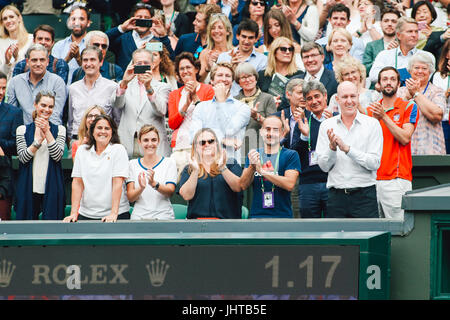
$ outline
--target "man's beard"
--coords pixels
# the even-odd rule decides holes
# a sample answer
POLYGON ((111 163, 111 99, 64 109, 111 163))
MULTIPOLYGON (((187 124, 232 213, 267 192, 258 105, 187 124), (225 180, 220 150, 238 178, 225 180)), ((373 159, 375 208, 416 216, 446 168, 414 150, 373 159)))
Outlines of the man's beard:
POLYGON ((389 92, 385 89, 382 89, 382 94, 388 97, 391 97, 395 95, 397 91, 397 88, 392 88, 392 90, 393 91, 389 92))

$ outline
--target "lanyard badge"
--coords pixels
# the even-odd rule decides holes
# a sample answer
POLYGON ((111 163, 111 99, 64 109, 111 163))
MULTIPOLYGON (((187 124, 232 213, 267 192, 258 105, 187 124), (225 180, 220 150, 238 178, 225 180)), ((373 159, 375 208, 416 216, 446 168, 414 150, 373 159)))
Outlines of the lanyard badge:
MULTIPOLYGON (((271 191, 265 191, 263 178, 261 175, 260 179, 261 179, 262 200, 262 206, 264 209, 269 208, 273 208, 275 207, 274 198, 275 185, 273 183, 271 191)), ((281 151, 281 147, 278 152, 275 166, 274 171, 274 173, 278 174, 279 160, 280 155, 281 151)), ((261 163, 263 166, 263 161, 261 156, 261 163)))

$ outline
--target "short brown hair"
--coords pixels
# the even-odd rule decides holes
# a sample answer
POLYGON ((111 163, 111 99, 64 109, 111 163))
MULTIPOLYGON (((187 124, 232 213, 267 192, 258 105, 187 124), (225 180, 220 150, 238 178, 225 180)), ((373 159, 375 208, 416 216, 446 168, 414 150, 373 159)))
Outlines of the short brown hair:
POLYGON ((33 34, 33 38, 35 41, 36 35, 36 33, 39 31, 43 31, 47 32, 51 34, 51 38, 53 42, 55 38, 55 33, 54 28, 49 25, 43 24, 41 24, 34 29, 33 34))
POLYGON ((155 132, 158 137, 158 140, 160 140, 159 132, 158 131, 156 127, 152 125, 148 124, 144 124, 139 131, 138 136, 138 140, 140 141, 142 136, 150 132, 155 132))
POLYGON ((227 62, 222 62, 215 64, 211 69, 210 77, 212 81, 213 79, 214 81, 215 75, 219 67, 223 67, 227 68, 231 71, 233 80, 234 78, 234 70, 232 64, 227 62))

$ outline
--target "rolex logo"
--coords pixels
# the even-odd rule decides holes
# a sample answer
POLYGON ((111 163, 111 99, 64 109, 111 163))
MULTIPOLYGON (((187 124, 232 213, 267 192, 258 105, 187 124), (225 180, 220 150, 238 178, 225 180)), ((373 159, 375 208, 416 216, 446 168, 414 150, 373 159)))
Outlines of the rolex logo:
POLYGON ((0 287, 4 288, 9 286, 11 279, 16 267, 14 264, 13 266, 11 261, 6 261, 4 258, 0 263, 0 287))
POLYGON ((166 275, 167 271, 170 267, 165 261, 158 259, 155 260, 151 260, 150 265, 147 264, 146 266, 151 284, 155 287, 159 287, 163 285, 166 275))

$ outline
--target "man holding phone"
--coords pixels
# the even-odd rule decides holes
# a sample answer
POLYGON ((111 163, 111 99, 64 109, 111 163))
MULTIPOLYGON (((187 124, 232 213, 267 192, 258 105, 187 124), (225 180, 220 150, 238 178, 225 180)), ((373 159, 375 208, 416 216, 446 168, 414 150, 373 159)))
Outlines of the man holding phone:
POLYGON ((165 116, 167 112, 168 98, 171 88, 169 84, 153 80, 151 68, 153 61, 153 56, 151 51, 142 48, 136 50, 132 56, 132 62, 127 68, 116 92, 116 97, 113 106, 121 111, 121 117, 118 132, 121 142, 127 150, 129 157, 137 157, 142 156, 137 139, 137 135, 141 127, 145 124, 150 124, 156 127, 161 137, 157 152, 160 156, 170 156, 170 148, 168 140, 165 138, 167 135, 165 124, 165 116))
POLYGON ((132 58, 133 53, 136 49, 141 48, 148 42, 153 39, 160 41, 167 49, 172 60, 174 59, 174 53, 164 24, 159 20, 153 18, 154 14, 154 8, 147 4, 141 3, 137 3, 133 8, 131 12, 131 17, 119 26, 109 30, 105 33, 108 35, 110 43, 110 50, 115 54, 117 63, 124 71, 126 69, 132 58))

